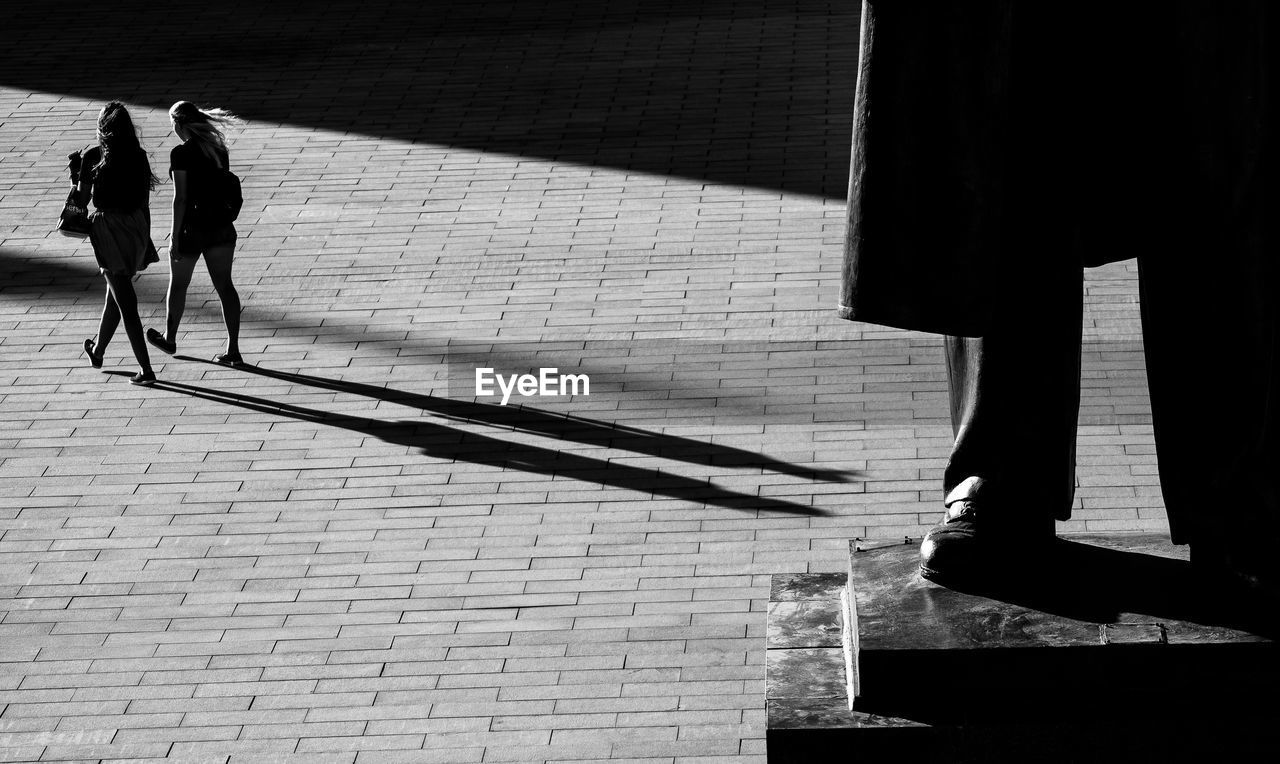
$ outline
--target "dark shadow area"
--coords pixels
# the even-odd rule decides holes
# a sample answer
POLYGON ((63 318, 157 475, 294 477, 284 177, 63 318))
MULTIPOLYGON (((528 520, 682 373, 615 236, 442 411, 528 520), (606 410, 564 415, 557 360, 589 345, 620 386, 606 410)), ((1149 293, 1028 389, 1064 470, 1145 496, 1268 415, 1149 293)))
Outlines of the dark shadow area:
POLYGON ((1275 637, 1278 614, 1241 592, 1211 589, 1203 579, 1196 575, 1188 561, 1149 553, 1059 538, 1050 553, 1036 563, 1034 575, 1011 575, 1003 580, 971 585, 960 591, 1071 619, 1109 625, 1123 620, 1173 622, 1179 625, 1166 625, 1166 630, 1178 630, 1181 624, 1210 627, 1206 633, 1183 627, 1180 633, 1168 635, 1170 641, 1207 642, 1215 638, 1214 629, 1237 630, 1275 637))
MULTIPOLYGON (((553 413, 521 405, 505 406, 474 401, 457 400, 366 384, 274 370, 259 366, 242 365, 239 370, 300 385, 361 396, 417 409, 449 420, 490 425, 599 447, 610 448, 701 465, 762 470, 813 480, 832 482, 850 482, 860 476, 854 471, 805 467, 742 449, 566 414, 553 413)), ((178 360, 199 361, 193 358, 178 355, 178 360)), ((212 365, 218 365, 210 361, 200 361, 212 365)))
MULTIPOLYGON (((52 12, 40 4, 18 4, 5 10, 6 45, 0 52, 0 84, 13 88, 72 95, 101 102, 116 98, 161 109, 181 98, 229 108, 249 119, 398 139, 840 198, 846 194, 859 15, 858 3, 815 0, 500 0, 493 2, 398 0, 370 3, 354 0, 203 3, 181 0, 160 5, 142 0, 103 4, 69 0, 52 12)), ((147 135, 152 149, 161 136, 147 135)))
MULTIPOLYGON (((27 253, 10 248, 0 248, 0 295, 12 299, 38 296, 52 293, 63 294, 77 294, 98 290, 105 292, 106 287, 91 250, 85 244, 80 257, 60 257, 52 253, 40 254, 27 253)), ((75 240, 69 240, 67 247, 70 252, 76 245, 75 240)))
POLYGON ((1204 580, 1162 535, 1106 534, 1059 540, 1057 548, 1036 559, 1011 561, 985 582, 961 590, 932 585, 917 578, 918 555, 913 546, 854 553, 854 587, 857 593, 858 711, 940 725, 1089 724, 1103 718, 1159 725, 1207 720, 1232 722, 1270 716, 1278 705, 1260 706, 1256 698, 1280 681, 1275 602, 1204 580), (1177 697, 1176 710, 1159 701, 1177 697))
POLYGON ((347 430, 387 442, 417 449, 426 456, 572 479, 743 511, 770 511, 813 516, 825 516, 824 510, 777 499, 753 496, 717 487, 707 481, 675 475, 658 470, 634 467, 539 447, 509 442, 427 422, 380 420, 336 414, 252 396, 162 380, 154 388, 254 411, 347 430))
MULTIPOLYGON (((842 651, 819 631, 807 642, 786 643, 785 625, 825 624, 838 608, 839 583, 807 576, 810 611, 770 610, 767 750, 770 763, 848 760, 850 751, 867 760, 973 762, 1272 761, 1280 747, 1274 721, 1279 710, 1280 651, 1264 633, 1230 628, 1269 619, 1275 608, 1244 601, 1193 577, 1184 547, 1174 547, 1163 534, 1085 534, 1064 539, 1054 552, 1010 562, 995 572, 1001 581, 964 593, 920 579, 918 543, 858 543, 851 553, 849 583, 857 605, 851 612, 855 658, 846 670, 842 651), (857 698, 850 710, 846 678, 857 698), (827 652, 796 646, 821 643, 827 652)), ((780 587, 776 576, 770 605, 784 604, 803 586, 780 587)))
MULTIPOLYGON (((1274 761, 1280 753, 1280 740, 1273 730, 1277 703, 1265 696, 1242 716, 1216 712, 1212 706, 1178 693, 1150 694, 1135 700, 1132 713, 1108 714, 1088 699, 1071 709, 1041 707, 1036 697, 1021 696, 1025 708, 1041 710, 1037 717, 963 723, 941 723, 935 726, 880 723, 861 728, 853 725, 767 729, 767 759, 770 764, 810 764, 817 761, 848 761, 850 751, 857 751, 858 762, 943 762, 950 764, 1059 764, 1156 763, 1257 762, 1274 761)), ((1105 701, 1108 690, 1101 686, 1095 695, 1105 701)))

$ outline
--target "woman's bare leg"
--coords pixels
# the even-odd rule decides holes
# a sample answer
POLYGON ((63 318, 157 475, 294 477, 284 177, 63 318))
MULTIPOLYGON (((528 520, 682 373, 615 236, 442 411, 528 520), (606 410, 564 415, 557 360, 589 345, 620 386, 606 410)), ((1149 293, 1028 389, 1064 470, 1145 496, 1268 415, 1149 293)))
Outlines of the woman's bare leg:
POLYGON ((137 307, 137 298, 130 275, 107 274, 106 278, 120 318, 123 322, 135 356, 143 373, 152 373, 143 329, 137 307))
POLYGON ((94 353, 98 358, 102 358, 120 322, 121 316, 119 309, 112 293, 109 278, 108 280, 104 304, 97 336, 94 345, 94 353))
POLYGON ((238 343, 240 324, 241 301, 231 279, 234 248, 233 243, 209 248, 204 255, 206 265, 213 285, 220 299, 224 321, 228 335, 226 355, 238 358, 240 354, 238 343))
POLYGON ((176 344, 176 336, 185 308, 186 296, 198 257, 185 257, 178 259, 170 259, 170 278, 168 290, 166 297, 166 326, 165 341, 176 344))

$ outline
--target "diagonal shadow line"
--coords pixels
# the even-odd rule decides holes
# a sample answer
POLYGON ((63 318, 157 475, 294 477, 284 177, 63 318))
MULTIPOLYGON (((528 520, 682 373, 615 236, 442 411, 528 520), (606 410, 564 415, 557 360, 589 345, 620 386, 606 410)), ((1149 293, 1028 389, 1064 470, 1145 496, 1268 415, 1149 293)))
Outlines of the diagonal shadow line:
POLYGON ((859 21, 858 4, 808 0, 705 0, 701 3, 643 0, 491 0, 479 4, 444 0, 329 0, 325 2, 232 0, 210 3, 179 0, 161 14, 149 0, 120 0, 104 15, 99 1, 63 0, 55 17, 39 4, 5 4, 5 50, 0 56, 0 85, 103 101, 118 98, 163 110, 181 95, 230 106, 250 120, 589 165, 842 198, 846 192, 859 21), (94 18, 94 35, 61 19, 94 18), (124 57, 118 55, 120 40, 146 40, 124 57), (192 29, 201 29, 203 46, 186 45, 192 29), (111 67, 84 67, 82 60, 111 60, 111 67))
MULTIPOLYGON (((507 406, 451 399, 360 383, 280 371, 252 365, 241 365, 239 369, 246 372, 316 388, 352 394, 418 409, 451 420, 505 427, 513 430, 696 464, 711 466, 757 468, 791 476, 829 482, 848 483, 861 476, 857 471, 807 467, 743 449, 567 414, 554 413, 521 405, 507 406)), ((178 355, 177 359, 219 365, 211 361, 178 355)))
POLYGON ((377 438, 386 442, 418 449, 426 456, 574 479, 742 511, 764 510, 812 516, 827 516, 824 510, 778 499, 754 496, 718 487, 709 482, 652 469, 645 469, 539 447, 509 442, 427 422, 378 420, 332 413, 243 394, 216 390, 183 383, 158 381, 154 388, 255 411, 343 429, 377 438))

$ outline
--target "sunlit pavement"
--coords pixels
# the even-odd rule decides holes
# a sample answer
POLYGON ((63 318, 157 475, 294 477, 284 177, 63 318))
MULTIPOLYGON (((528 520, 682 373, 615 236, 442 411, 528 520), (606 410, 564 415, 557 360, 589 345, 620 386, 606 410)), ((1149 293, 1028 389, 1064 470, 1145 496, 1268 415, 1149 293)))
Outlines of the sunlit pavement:
MULTIPOLYGON (((857 17, 848 3, 737 1, 704 4, 528 2, 513 6, 309 4, 298 9, 183 6, 104 19, 94 33, 14 5, 17 48, 0 59, 0 752, 3 760, 630 761, 764 761, 764 607, 771 573, 842 570, 848 539, 916 537, 938 518, 940 473, 950 438, 939 339, 836 319, 857 17), (164 109, 180 97, 233 109, 247 117, 230 148, 246 187, 234 276, 243 302, 245 369, 209 364, 225 338, 217 300, 201 268, 193 285, 175 359, 151 350, 161 384, 147 390, 127 384, 136 368, 122 328, 95 372, 79 348, 95 332, 104 289, 88 245, 52 232, 64 197, 64 155, 93 141, 96 111, 112 96, 129 102, 161 177, 173 144, 164 109), (590 377, 589 395, 476 397, 476 368, 512 375, 548 370, 590 377), (120 67, 84 64, 123 39, 137 45, 120 67), (189 29, 208 29, 217 44, 174 55, 189 29)), ((1077 512, 1060 530, 1164 530, 1138 330, 1133 262, 1089 272, 1077 512)), ((166 262, 137 281, 145 326, 163 327, 166 262)), ((166 245, 171 185, 151 197, 154 237, 166 245)))

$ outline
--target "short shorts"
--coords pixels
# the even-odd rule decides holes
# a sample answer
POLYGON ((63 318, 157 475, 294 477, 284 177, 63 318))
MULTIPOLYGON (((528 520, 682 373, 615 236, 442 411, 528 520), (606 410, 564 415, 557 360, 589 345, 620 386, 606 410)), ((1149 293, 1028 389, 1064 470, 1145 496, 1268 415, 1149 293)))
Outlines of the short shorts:
POLYGON ((234 245, 237 239, 237 232, 232 222, 209 227, 197 225, 184 225, 175 248, 177 258, 197 258, 212 248, 221 246, 234 245))

